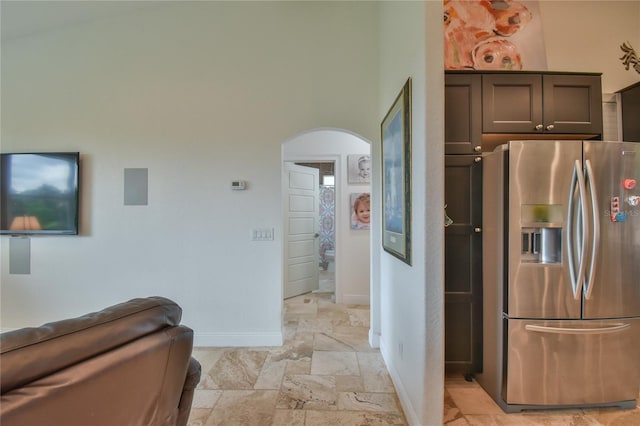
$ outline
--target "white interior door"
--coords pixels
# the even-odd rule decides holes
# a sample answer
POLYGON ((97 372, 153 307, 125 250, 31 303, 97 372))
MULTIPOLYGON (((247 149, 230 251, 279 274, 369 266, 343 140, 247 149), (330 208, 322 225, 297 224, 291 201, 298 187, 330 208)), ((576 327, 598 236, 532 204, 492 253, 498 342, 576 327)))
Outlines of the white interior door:
POLYGON ((299 166, 286 161, 283 186, 286 190, 285 208, 284 277, 284 297, 287 298, 310 292, 319 288, 319 249, 318 245, 319 197, 319 170, 314 168, 299 166))

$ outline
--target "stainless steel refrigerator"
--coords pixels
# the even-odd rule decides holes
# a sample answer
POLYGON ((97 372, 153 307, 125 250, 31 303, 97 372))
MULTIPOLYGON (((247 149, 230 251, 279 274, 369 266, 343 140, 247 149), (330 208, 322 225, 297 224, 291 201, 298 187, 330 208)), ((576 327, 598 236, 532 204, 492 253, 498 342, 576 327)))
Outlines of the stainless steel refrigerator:
POLYGON ((536 140, 532 141, 511 141, 485 156, 483 172, 483 372, 477 376, 478 381, 507 413, 532 408, 601 406, 635 407, 640 385, 640 143, 536 140))

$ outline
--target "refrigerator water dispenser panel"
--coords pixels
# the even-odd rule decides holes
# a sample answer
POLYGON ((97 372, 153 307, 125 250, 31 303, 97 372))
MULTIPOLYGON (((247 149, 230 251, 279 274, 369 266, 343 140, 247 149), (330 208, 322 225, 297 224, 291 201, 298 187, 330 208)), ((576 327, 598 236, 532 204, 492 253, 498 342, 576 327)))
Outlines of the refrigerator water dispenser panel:
POLYGON ((563 206, 558 204, 523 204, 521 207, 521 233, 522 237, 521 252, 521 261, 524 263, 540 263, 545 264, 562 263, 562 232, 564 224, 563 219, 563 206))
POLYGON ((536 263, 549 264, 562 262, 562 228, 540 227, 535 228, 522 228, 522 241, 521 258, 523 263, 536 263))

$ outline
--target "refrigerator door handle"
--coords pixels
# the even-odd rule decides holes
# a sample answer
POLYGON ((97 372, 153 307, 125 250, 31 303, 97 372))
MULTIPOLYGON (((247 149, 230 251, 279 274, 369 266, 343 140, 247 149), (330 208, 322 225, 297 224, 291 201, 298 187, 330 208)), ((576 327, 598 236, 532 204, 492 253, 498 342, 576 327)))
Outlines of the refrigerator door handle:
POLYGON ((598 328, 580 328, 560 327, 556 327, 533 325, 525 325, 525 329, 528 331, 555 334, 604 334, 620 332, 630 327, 632 325, 628 323, 616 323, 611 326, 598 328))
POLYGON ((574 164, 568 204, 567 223, 567 238, 568 258, 569 268, 574 299, 579 300, 582 296, 582 290, 584 282, 586 265, 584 261, 587 247, 585 242, 588 238, 588 230, 586 227, 586 212, 582 205, 585 196, 586 188, 580 160, 576 160, 574 164), (580 227, 578 230, 578 235, 574 235, 574 226, 573 221, 576 201, 574 196, 576 186, 578 187, 579 195, 578 204, 581 216, 580 227), (576 262, 574 256, 575 246, 576 242, 580 247, 580 252, 577 260, 578 266, 577 276, 576 274, 576 262))
POLYGON ((598 199, 597 195, 594 175, 590 160, 585 160, 585 168, 586 172, 585 176, 589 183, 591 194, 591 200, 593 223, 593 234, 592 247, 589 272, 585 289, 585 299, 590 299, 592 294, 595 276, 596 265, 598 258, 598 249, 600 241, 600 219, 598 213, 598 199))

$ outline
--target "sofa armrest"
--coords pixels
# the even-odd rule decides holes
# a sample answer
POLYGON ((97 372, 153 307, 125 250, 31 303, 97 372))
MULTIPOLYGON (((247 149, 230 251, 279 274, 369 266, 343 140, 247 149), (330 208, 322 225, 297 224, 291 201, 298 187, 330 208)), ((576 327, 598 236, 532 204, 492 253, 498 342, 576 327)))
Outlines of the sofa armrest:
POLYGON ((192 404, 195 390, 200 381, 201 375, 201 365, 195 358, 191 357, 190 359, 184 386, 178 409, 179 410, 176 425, 179 426, 187 426, 192 404))

